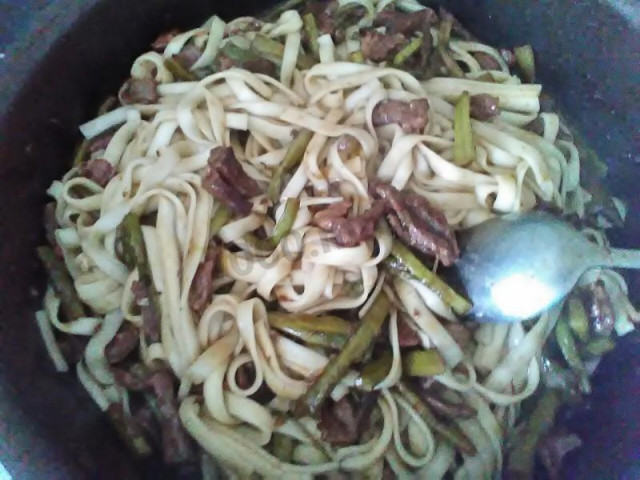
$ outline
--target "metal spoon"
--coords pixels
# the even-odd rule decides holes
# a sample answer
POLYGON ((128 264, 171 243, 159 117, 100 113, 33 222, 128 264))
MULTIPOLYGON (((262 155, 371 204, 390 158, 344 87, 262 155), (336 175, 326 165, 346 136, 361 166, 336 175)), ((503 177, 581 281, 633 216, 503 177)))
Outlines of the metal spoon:
POLYGON ((540 314, 558 302, 569 293, 584 272, 595 267, 611 267, 640 269, 640 250, 605 249, 589 241, 584 236, 564 222, 547 213, 534 212, 523 214, 513 214, 493 219, 462 232, 459 238, 461 256, 455 264, 459 278, 473 304, 472 316, 479 321, 490 322, 508 322, 525 320, 540 314))

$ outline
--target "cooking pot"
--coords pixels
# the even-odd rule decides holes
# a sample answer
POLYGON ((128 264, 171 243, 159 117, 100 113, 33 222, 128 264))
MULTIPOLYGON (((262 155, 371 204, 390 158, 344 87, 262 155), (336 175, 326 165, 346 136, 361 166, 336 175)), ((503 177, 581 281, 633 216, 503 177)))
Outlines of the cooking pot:
MULTIPOLYGON (((40 218, 47 186, 68 168, 74 146, 80 137, 76 126, 92 117, 103 97, 114 92, 126 77, 131 63, 158 34, 173 27, 192 27, 214 13, 226 18, 261 12, 267 5, 257 0, 214 1, 210 0, 0 0, 0 461, 15 479, 95 479, 172 478, 179 473, 163 467, 158 460, 141 466, 131 460, 104 418, 71 374, 54 374, 33 321, 44 290, 45 276, 34 255, 34 248, 44 241, 40 218)), ((537 55, 538 78, 563 112, 609 165, 608 187, 629 203, 628 226, 612 233, 613 244, 623 247, 640 247, 640 156, 638 147, 640 142, 640 3, 633 0, 547 0, 525 1, 460 0, 446 4, 482 41, 502 47, 532 42, 537 55)), ((594 378, 594 392, 583 408, 562 415, 564 422, 585 439, 585 446, 569 456, 564 465, 563 478, 640 480, 640 341, 636 334, 622 340, 618 348, 604 359, 594 378)), ((640 298, 640 277, 628 277, 632 298, 640 298)))

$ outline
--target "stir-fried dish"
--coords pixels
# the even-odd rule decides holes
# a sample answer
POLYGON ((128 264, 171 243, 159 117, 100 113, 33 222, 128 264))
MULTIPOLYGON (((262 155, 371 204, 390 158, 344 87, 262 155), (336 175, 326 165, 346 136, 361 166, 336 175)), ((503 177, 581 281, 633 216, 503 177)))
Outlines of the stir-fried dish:
POLYGON ((38 251, 51 279, 37 322, 57 371, 72 371, 138 457, 162 451, 165 462, 198 465, 207 479, 217 464, 232 478, 499 478, 532 478, 536 455, 554 476, 564 453, 580 445, 579 438, 552 426, 559 407, 589 393, 590 377, 602 356, 639 321, 622 276, 608 269, 585 274, 567 300, 534 320, 511 324, 480 324, 465 316, 472 305, 444 278, 459 255, 456 232, 499 215, 542 208, 563 216, 596 243, 607 244, 604 228, 623 221, 625 206, 598 186, 604 166, 574 137, 536 83, 532 48, 498 49, 481 43, 445 10, 435 12, 411 0, 290 1, 262 18, 243 17, 226 22, 215 15, 198 29, 163 33, 135 62, 117 97, 106 101, 96 118, 79 127, 85 138, 70 170, 50 187, 45 219, 49 244, 38 251))

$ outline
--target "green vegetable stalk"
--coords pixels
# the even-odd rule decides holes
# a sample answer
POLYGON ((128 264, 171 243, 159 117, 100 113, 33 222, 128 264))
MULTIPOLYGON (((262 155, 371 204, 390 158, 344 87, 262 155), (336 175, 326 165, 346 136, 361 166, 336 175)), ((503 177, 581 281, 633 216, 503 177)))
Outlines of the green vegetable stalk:
POLYGON ((349 56, 350 61, 354 63, 364 63, 365 61, 364 56, 361 50, 356 50, 358 51, 351 52, 349 56))
MULTIPOLYGON (((251 44, 251 49, 262 57, 278 65, 282 63, 284 55, 285 45, 265 35, 258 33, 255 36, 251 44)), ((302 70, 310 68, 315 63, 313 59, 305 56, 300 56, 297 60, 297 67, 302 70)))
POLYGON ((533 480, 534 476, 535 457, 536 447, 540 439, 550 430, 554 423, 555 416, 562 402, 560 394, 554 390, 547 390, 539 400, 535 408, 525 426, 524 430, 519 434, 515 440, 515 444, 509 455, 506 467, 506 478, 515 478, 523 480, 533 480))
POLYGON ((317 414, 321 406, 336 385, 344 376, 352 364, 362 360, 369 347, 375 340, 390 309, 390 301, 385 293, 381 292, 373 303, 370 309, 361 321, 355 333, 351 336, 342 350, 331 359, 320 376, 297 403, 294 413, 298 416, 302 416, 308 413, 317 414))
POLYGON ((273 455, 282 461, 288 463, 292 461, 293 455, 294 443, 292 438, 283 434, 278 433, 274 433, 272 438, 273 444, 273 455))
POLYGON ((71 321, 85 316, 85 311, 82 302, 78 296, 72 279, 69 274, 63 261, 58 258, 52 248, 45 246, 37 247, 37 253, 49 275, 50 281, 55 292, 60 299, 62 312, 67 321, 71 321))
POLYGON ((472 132, 470 112, 470 98, 469 93, 465 91, 458 99, 455 106, 454 123, 454 134, 453 157, 455 163, 461 166, 466 166, 475 160, 476 155, 472 132))
POLYGON ((576 297, 570 297, 566 306, 566 312, 570 329, 580 341, 587 342, 589 338, 589 322, 588 315, 581 300, 576 297))
POLYGON ((210 238, 212 238, 217 235, 222 228, 226 225, 231 217, 231 211, 227 207, 223 205, 219 205, 217 209, 211 219, 210 222, 209 232, 210 238))
POLYGON ((562 318, 558 322, 555 329, 556 340, 561 351, 565 359, 570 367, 579 377, 582 390, 586 393, 590 392, 590 386, 588 376, 583 362, 579 355, 578 348, 566 318, 562 318))
POLYGON ((269 325, 273 328, 301 340, 307 344, 337 349, 343 348, 347 342, 348 338, 353 332, 353 325, 340 317, 332 316, 318 316, 302 314, 295 314, 279 312, 268 312, 268 319, 269 325))
MULTIPOLYGON (((160 296, 154 284, 142 233, 140 221, 140 217, 133 213, 129 213, 123 220, 119 230, 119 236, 122 247, 124 263, 132 270, 137 268, 138 274, 138 281, 147 287, 149 298, 149 307, 155 310, 156 318, 161 318, 160 296)), ((147 339, 148 343, 158 341, 157 332, 153 332, 153 337, 147 339)), ((148 329, 143 329, 146 334, 148 329)))
POLYGON ((588 354, 592 356, 597 357, 601 356, 609 352, 615 348, 615 341, 610 337, 599 337, 593 339, 586 345, 585 349, 588 354))
POLYGON ((393 60, 393 64, 398 67, 399 67, 406 63, 408 59, 421 49, 423 41, 422 37, 415 37, 406 45, 402 49, 396 53, 393 60))
POLYGON ((524 80, 529 83, 532 82, 535 77, 535 62, 533 49, 531 45, 526 45, 514 48, 514 52, 516 63, 519 68, 524 80))
POLYGON ((448 285, 429 269, 406 247, 398 241, 394 241, 392 249, 392 254, 396 261, 390 261, 384 262, 388 269, 397 274, 404 274, 409 273, 419 281, 437 293, 445 303, 451 307, 455 313, 462 315, 468 312, 471 308, 471 304, 464 298, 458 294, 448 285))
POLYGON ((275 63, 280 64, 284 55, 284 45, 276 40, 273 39, 262 34, 256 34, 251 44, 251 49, 262 57, 275 63))
POLYGON ((376 386, 385 379, 392 367, 393 357, 392 353, 386 349, 377 359, 366 364, 362 370, 360 375, 355 382, 355 386, 367 391, 373 391, 376 386))
POLYGON ((295 221, 299 207, 300 201, 296 198, 288 198, 285 204, 284 213, 276 225, 272 234, 267 240, 268 243, 271 248, 276 248, 284 237, 289 234, 295 221))
POLYGON ((309 46, 313 54, 317 57, 319 57, 319 47, 318 42, 319 32, 317 22, 315 17, 312 13, 308 13, 303 16, 303 20, 306 36, 309 42, 309 46))
POLYGON ((444 361, 439 353, 436 349, 430 349, 426 350, 415 350, 404 354, 402 359, 403 369, 403 374, 412 377, 425 377, 438 375, 443 373, 446 369, 444 361))
POLYGON ((280 195, 282 186, 283 178, 285 174, 297 167, 302 160, 306 149, 310 141, 313 136, 313 132, 308 130, 301 130, 291 142, 283 159, 274 172, 268 190, 268 196, 274 204, 278 199, 280 195))
POLYGON ((445 18, 440 22, 438 33, 438 45, 436 49, 448 71, 453 77, 460 78, 464 78, 465 76, 461 68, 453 58, 449 54, 447 50, 449 44, 452 25, 452 18, 445 18))
POLYGON ((179 81, 197 81, 198 77, 192 72, 183 66, 175 57, 165 59, 164 64, 166 68, 170 71, 175 79, 179 81))

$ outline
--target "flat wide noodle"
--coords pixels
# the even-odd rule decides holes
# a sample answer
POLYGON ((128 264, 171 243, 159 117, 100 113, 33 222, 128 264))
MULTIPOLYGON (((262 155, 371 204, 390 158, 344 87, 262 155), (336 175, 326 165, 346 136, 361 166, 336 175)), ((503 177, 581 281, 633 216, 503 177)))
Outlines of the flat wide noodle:
MULTIPOLYGON (((516 422, 519 404, 539 386, 541 349, 560 314, 560 305, 532 324, 471 326, 459 320, 439 292, 417 279, 397 276, 383 269, 395 243, 390 227, 381 219, 362 241, 337 243, 332 229, 323 230, 314 222, 319 210, 345 205, 341 222, 375 209, 369 185, 379 181, 424 198, 442 212, 453 231, 474 225, 495 216, 534 209, 541 202, 582 218, 589 195, 580 185, 580 156, 556 113, 540 113, 540 85, 521 84, 496 48, 455 37, 442 47, 462 69, 461 78, 439 77, 421 81, 408 71, 390 67, 408 61, 397 56, 382 64, 351 62, 364 54, 359 29, 372 27, 376 15, 401 15, 391 21, 428 22, 407 35, 428 45, 441 41, 431 12, 414 0, 344 0, 316 6, 317 46, 309 36, 310 18, 304 11, 286 10, 269 23, 247 16, 227 23, 215 15, 200 28, 164 35, 154 51, 143 54, 132 64, 130 82, 143 81, 157 94, 151 104, 121 106, 79 127, 85 138, 100 145, 89 155, 112 166, 114 175, 107 183, 84 178, 84 167, 74 167, 47 191, 55 200, 54 239, 78 295, 91 314, 63 320, 59 313, 66 297, 50 286, 37 321, 57 370, 69 369, 55 333, 89 337, 88 345, 75 371, 101 410, 116 402, 129 408, 127 391, 117 385, 104 351, 123 326, 136 328, 141 338, 133 357, 148 368, 165 361, 178 379, 181 424, 206 452, 241 479, 257 474, 270 478, 307 478, 340 470, 379 479, 385 468, 417 478, 493 478, 502 467, 505 437, 516 422), (330 393, 327 407, 371 395, 366 419, 353 444, 337 447, 324 440, 329 437, 312 417, 293 419, 290 412, 323 372, 382 294, 390 300, 390 313, 375 350, 388 348, 389 368, 367 394, 359 390, 362 365, 355 361, 330 393), (412 348, 434 349, 446 371, 432 378, 436 390, 473 408, 478 414, 450 420, 478 451, 473 457, 446 440, 425 411, 398 392, 398 383, 408 381, 403 375, 403 328, 407 324, 416 338, 412 348), (258 196, 238 188, 251 213, 239 216, 228 210, 222 194, 215 200, 207 189, 211 150, 228 146, 234 173, 258 185, 258 196), (456 161, 456 101, 464 93, 496 97, 501 111, 493 120, 470 120, 473 151, 467 164, 456 161), (267 308, 290 314, 293 323, 352 309, 346 331, 299 331, 271 325, 267 308), (140 217, 142 244, 149 266, 139 268, 123 255, 123 220, 129 215, 140 217), (157 295, 160 340, 148 345, 143 332, 149 298, 138 298, 135 287, 141 281, 157 295), (386 122, 375 116, 382 106, 421 106, 419 122, 386 122), (293 444, 286 460, 271 454, 279 435, 293 444), (193 309, 189 297, 194 290, 212 293, 203 305, 193 309), (530 122, 537 119, 543 123, 541 135, 531 132, 530 122), (258 72, 271 65, 277 79, 258 72)), ((616 300, 616 331, 628 333, 640 316, 629 302, 624 280, 612 272, 595 272, 616 300)), ((591 229, 584 233, 606 245, 604 234, 591 229)))

